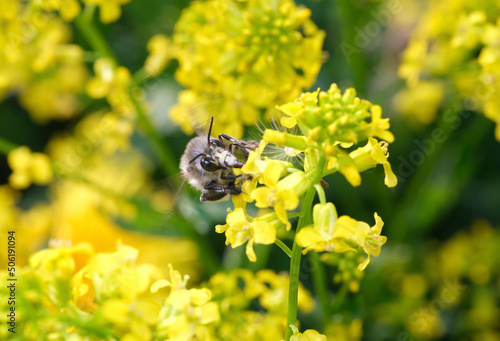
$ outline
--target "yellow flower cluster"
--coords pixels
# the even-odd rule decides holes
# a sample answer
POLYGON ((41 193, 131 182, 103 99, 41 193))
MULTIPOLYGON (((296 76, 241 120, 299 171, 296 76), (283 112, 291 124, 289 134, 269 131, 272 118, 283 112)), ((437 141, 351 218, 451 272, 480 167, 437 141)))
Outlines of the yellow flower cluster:
POLYGON ((290 341, 327 341, 327 337, 326 336, 321 334, 314 330, 307 330, 303 333, 299 333, 298 331, 291 336, 290 341))
MULTIPOLYGON (((29 266, 20 270, 19 283, 23 283, 16 293, 16 306, 18 313, 18 322, 16 332, 29 339, 61 339, 82 340, 86 338, 97 339, 150 340, 154 337, 165 339, 188 340, 195 339, 206 340, 209 325, 219 320, 217 303, 211 302, 211 292, 207 289, 189 289, 185 286, 188 279, 170 267, 170 275, 166 279, 158 267, 148 264, 137 264, 137 250, 119 243, 116 253, 96 253, 90 244, 83 243, 72 246, 60 240, 54 240, 51 248, 40 251, 31 256, 29 266)), ((2 278, 7 277, 7 271, 2 271, 2 278)), ((4 296, 1 304, 6 304, 7 300, 4 296)), ((5 327, 0 333, 5 334, 7 331, 5 327)), ((1 296, 8 294, 2 289, 1 296)))
MULTIPOLYGON (((287 304, 287 295, 289 275, 277 274, 270 270, 261 270, 254 274, 248 269, 238 269, 228 273, 218 273, 211 278, 207 285, 213 294, 213 300, 218 302, 220 308, 221 322, 216 328, 216 334, 219 340, 249 340, 282 340, 285 333, 287 304), (265 311, 252 309, 256 300, 265 311)), ((301 285, 299 286, 298 305, 299 309, 305 313, 311 312, 314 307, 314 301, 310 293, 301 285)))
POLYGON ((250 152, 249 158, 241 170, 242 173, 251 175, 253 179, 243 182, 243 195, 232 198, 236 209, 228 214, 225 225, 216 225, 216 232, 226 234, 226 244, 230 244, 233 248, 241 245, 248 241, 246 248, 246 254, 251 261, 257 261, 253 248, 254 243, 261 244, 273 244, 276 239, 276 230, 284 224, 289 231, 291 225, 288 219, 287 210, 295 210, 299 204, 299 198, 310 186, 310 182, 304 172, 295 169, 291 169, 292 165, 286 161, 272 160, 267 157, 261 159, 261 155, 266 145, 265 141, 261 143, 258 149, 250 152), (257 207, 262 208, 272 207, 274 212, 255 218, 250 217, 247 213, 245 207, 247 202, 254 202, 257 207), (288 174, 289 167, 293 172, 288 174), (258 183, 265 185, 257 187, 258 183))
POLYGON ((375 212, 375 224, 372 228, 366 223, 357 221, 347 216, 338 217, 334 204, 325 202, 323 190, 320 185, 321 177, 339 170, 353 186, 357 186, 361 183, 360 173, 379 164, 383 165, 386 175, 385 185, 392 187, 396 185, 397 180, 387 159, 387 142, 379 143, 374 137, 384 138, 390 142, 394 139, 392 134, 388 131, 389 125, 388 119, 381 119, 381 108, 355 97, 355 93, 352 88, 343 93, 333 84, 328 92, 305 93, 297 100, 279 107, 287 116, 281 118, 282 125, 292 128, 298 125, 304 135, 299 135, 267 129, 258 148, 250 152, 247 162, 241 169, 241 173, 252 178, 242 183, 243 195, 233 197, 235 209, 227 215, 226 224, 217 226, 216 231, 220 233, 225 232, 227 244, 236 247, 247 242, 246 251, 249 260, 256 261, 253 244, 273 244, 276 240, 276 230, 285 225, 287 232, 291 227, 288 212, 294 210, 299 206, 301 197, 311 188, 316 188, 322 202, 313 207, 313 225, 302 227, 295 237, 298 244, 304 248, 304 254, 310 250, 343 252, 348 251, 363 251, 368 257, 359 264, 358 269, 363 271, 370 261, 371 256, 378 256, 382 245, 386 242, 387 238, 380 235, 383 224, 382 220, 375 212), (287 152, 305 152, 304 170, 297 169, 289 162, 271 159, 262 155, 268 142, 287 147, 287 152), (254 218, 247 213, 245 208, 246 202, 254 202, 258 208, 272 208, 273 212, 254 218), (368 139, 367 145, 348 152, 346 148, 368 139))
POLYGON ((404 54, 404 58, 399 70, 400 77, 406 79, 409 88, 396 98, 396 105, 400 111, 413 117, 421 123, 427 124, 433 122, 444 95, 444 88, 452 86, 464 100, 465 109, 483 113, 486 117, 496 123, 495 138, 500 141, 500 112, 499 108, 500 88, 500 52, 499 48, 500 36, 500 4, 496 2, 479 2, 466 0, 460 1, 447 0, 438 2, 428 1, 428 8, 423 14, 404 54), (424 103, 429 111, 424 111, 421 105, 408 106, 408 101, 411 97, 420 98, 419 103, 424 103))
POLYGON ((129 89, 131 78, 130 70, 122 66, 116 66, 113 60, 106 58, 100 58, 94 62, 94 68, 95 76, 90 79, 86 85, 86 91, 89 96, 96 99, 105 98, 110 105, 115 114, 126 117, 129 119, 135 118, 135 110, 129 94, 129 89))
POLYGON ((253 0, 239 1, 212 0, 208 1, 195 1, 184 11, 176 24, 172 42, 156 37, 151 42, 152 54, 156 56, 148 59, 147 69, 157 70, 170 58, 178 59, 179 67, 175 76, 179 83, 188 88, 179 95, 179 102, 171 111, 170 115, 173 121, 180 125, 187 134, 193 133, 193 127, 205 126, 211 115, 216 116, 217 129, 240 139, 243 133, 243 125, 252 125, 256 123, 261 113, 261 109, 266 110, 279 103, 287 102, 298 96, 302 90, 312 85, 319 71, 322 61, 322 53, 321 48, 325 35, 310 19, 310 10, 296 6, 292 0, 253 0), (217 105, 213 112, 207 113, 197 108, 215 100, 217 105))
POLYGON ((82 60, 83 52, 81 47, 70 43, 72 33, 69 25, 53 12, 55 5, 60 5, 61 15, 65 20, 72 19, 76 14, 72 13, 75 6, 79 6, 77 1, 47 1, 37 2, 33 1, 4 0, 0 2, 0 27, 2 27, 0 37, 0 99, 11 94, 16 94, 19 98, 20 103, 28 112, 34 120, 40 123, 44 123, 52 119, 65 119, 73 117, 81 111, 82 103, 78 96, 83 93, 84 85, 88 76, 82 60))
POLYGON ((32 153, 30 149, 25 146, 21 146, 10 152, 7 159, 9 165, 13 172, 9 178, 9 184, 16 189, 24 189, 28 187, 33 183, 39 185, 44 185, 49 183, 53 177, 53 173, 50 159, 46 154, 40 153, 32 153))
POLYGON ((382 245, 386 243, 387 237, 380 235, 383 223, 380 217, 375 212, 375 225, 370 228, 368 224, 364 222, 357 221, 348 216, 337 217, 336 209, 332 203, 316 204, 313 210, 314 226, 304 227, 297 233, 296 238, 298 244, 305 248, 303 252, 305 255, 309 250, 320 251, 333 251, 337 252, 356 251, 359 247, 369 256, 361 263, 357 266, 359 271, 364 270, 370 261, 370 256, 377 257, 380 253, 382 245))
POLYGON ((393 187, 398 183, 387 159, 387 143, 394 142, 394 137, 389 130, 389 119, 383 118, 380 106, 374 105, 367 101, 357 98, 355 90, 351 88, 342 93, 336 85, 332 84, 328 91, 316 91, 312 93, 304 93, 298 100, 277 107, 287 116, 281 117, 281 123, 288 128, 298 126, 304 136, 270 130, 265 131, 263 139, 281 146, 285 146, 296 150, 305 152, 305 172, 315 169, 320 155, 326 156, 330 172, 339 171, 344 175, 351 185, 358 186, 361 182, 360 172, 374 167, 378 164, 382 164, 386 173, 385 184, 389 187, 393 187), (349 153, 346 149, 365 140, 369 140, 366 145, 349 153), (375 136, 385 141, 378 143, 375 136))
MULTIPOLYGON (((118 243, 115 252, 96 252, 88 242, 72 245, 62 240, 51 240, 51 248, 42 250, 32 255, 28 266, 18 269, 20 286, 16 292, 17 326, 16 332, 28 339, 54 339, 77 340, 91 339, 136 341, 158 339, 186 341, 191 340, 282 340, 285 330, 288 280, 288 276, 263 269, 255 274, 248 270, 239 269, 229 273, 216 273, 203 288, 191 288, 187 286, 188 276, 183 276, 170 265, 167 277, 159 267, 137 261, 138 253, 134 248, 118 243), (262 310, 253 310, 253 305, 257 300, 262 310)), ((314 304, 311 294, 300 285, 298 308, 307 313, 313 310, 314 304)), ((0 289, 0 296, 3 309, 7 303, 8 290, 5 286, 0 289)), ((0 337, 5 338, 8 331, 4 327, 0 332, 0 337)), ((7 277, 7 271, 1 270, 0 276, 4 281, 7 277)), ((314 331, 306 331, 304 335, 316 335, 314 331)), ((5 315, 0 318, 5 322, 5 315)))

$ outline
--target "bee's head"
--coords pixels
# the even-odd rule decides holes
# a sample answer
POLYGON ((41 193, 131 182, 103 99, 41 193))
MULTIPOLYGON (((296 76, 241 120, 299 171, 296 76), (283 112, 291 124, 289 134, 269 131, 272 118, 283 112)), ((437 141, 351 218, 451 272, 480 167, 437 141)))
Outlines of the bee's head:
POLYGON ((212 156, 206 154, 202 156, 200 160, 200 164, 203 169, 207 171, 212 172, 216 171, 222 168, 219 164, 212 156))

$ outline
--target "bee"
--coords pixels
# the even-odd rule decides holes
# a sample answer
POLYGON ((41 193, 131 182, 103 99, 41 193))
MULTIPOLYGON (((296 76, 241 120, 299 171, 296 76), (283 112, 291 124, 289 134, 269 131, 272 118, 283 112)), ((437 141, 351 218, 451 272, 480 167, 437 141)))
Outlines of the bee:
POLYGON ((203 202, 208 201, 214 202, 228 199, 230 195, 237 195, 242 193, 241 185, 243 181, 251 179, 251 174, 246 174, 234 175, 233 168, 242 168, 249 156, 249 150, 257 148, 259 141, 242 141, 225 134, 219 134, 217 139, 210 136, 213 124, 213 116, 207 136, 199 136, 194 138, 187 144, 186 149, 180 160, 180 168, 182 176, 194 187, 202 192, 199 200, 203 202))

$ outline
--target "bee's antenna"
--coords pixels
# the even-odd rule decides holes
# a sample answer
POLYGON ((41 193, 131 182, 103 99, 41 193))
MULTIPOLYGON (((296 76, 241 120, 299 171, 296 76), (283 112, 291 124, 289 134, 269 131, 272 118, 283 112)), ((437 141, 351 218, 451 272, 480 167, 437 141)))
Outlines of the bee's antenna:
POLYGON ((211 133, 213 122, 213 115, 211 118, 211 121, 207 137, 208 141, 208 146, 210 143, 210 139, 211 133))
POLYGON ((189 163, 191 163, 195 161, 195 160, 201 156, 206 155, 202 153, 200 154, 199 154, 189 161, 189 163))

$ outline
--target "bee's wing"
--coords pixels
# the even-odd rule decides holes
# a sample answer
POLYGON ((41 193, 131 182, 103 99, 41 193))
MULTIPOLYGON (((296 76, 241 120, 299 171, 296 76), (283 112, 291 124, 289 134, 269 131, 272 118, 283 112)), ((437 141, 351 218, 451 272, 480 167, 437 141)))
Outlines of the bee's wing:
POLYGON ((210 121, 212 117, 217 117, 217 113, 220 112, 220 108, 222 104, 222 97, 220 96, 204 95, 200 97, 198 103, 193 105, 190 109, 190 113, 193 113, 190 117, 192 124, 193 129, 197 134, 199 136, 207 136, 209 129, 210 125, 210 121))

